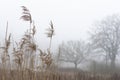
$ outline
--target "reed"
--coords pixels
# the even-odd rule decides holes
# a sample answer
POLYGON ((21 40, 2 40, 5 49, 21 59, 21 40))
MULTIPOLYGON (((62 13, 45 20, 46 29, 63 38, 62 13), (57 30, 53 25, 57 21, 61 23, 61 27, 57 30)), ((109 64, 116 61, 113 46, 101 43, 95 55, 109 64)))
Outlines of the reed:
MULTIPOLYGON (((47 30, 47 37, 50 38, 49 46, 47 50, 45 51, 41 50, 37 44, 34 35, 35 37, 36 31, 36 27, 34 21, 30 12, 25 6, 22 6, 22 8, 23 12, 21 17, 19 18, 23 20, 23 21, 27 21, 30 25, 28 26, 30 26, 27 30, 22 37, 19 42, 12 40, 11 42, 11 34, 8 34, 8 21, 7 24, 5 34, 4 46, 0 45, 0 57, 1 61, 0 68, 0 80, 118 80, 120 79, 120 75, 119 73, 109 74, 101 75, 103 74, 94 74, 89 72, 75 71, 74 70, 70 71, 60 71, 57 67, 56 69, 56 64, 53 58, 51 50, 52 39, 55 31, 54 28, 53 22, 51 20, 50 25, 50 26, 47 30), (36 59, 37 54, 39 51, 39 59, 36 59), (37 67, 36 62, 39 62, 39 64, 37 67), (12 51, 10 51, 11 49, 9 48, 12 48, 12 51), (14 45, 11 45, 12 44, 14 45)), ((59 55, 58 56, 59 58, 59 55)))

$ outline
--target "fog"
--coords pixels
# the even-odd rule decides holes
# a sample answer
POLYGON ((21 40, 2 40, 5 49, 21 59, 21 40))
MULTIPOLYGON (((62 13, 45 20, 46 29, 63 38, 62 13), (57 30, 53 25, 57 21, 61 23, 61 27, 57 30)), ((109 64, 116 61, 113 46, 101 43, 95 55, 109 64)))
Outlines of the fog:
POLYGON ((4 37, 5 31, 6 22, 8 21, 9 25, 9 32, 12 33, 13 37, 18 41, 23 34, 26 30, 28 28, 27 23, 20 20, 21 13, 22 13, 20 5, 21 6, 26 6, 30 11, 34 21, 37 28, 37 33, 38 37, 36 37, 37 42, 41 45, 41 48, 45 49, 48 45, 48 40, 46 37, 45 33, 45 29, 49 27, 50 20, 52 20, 55 27, 55 35, 53 39, 53 43, 55 43, 51 46, 56 46, 63 41, 74 40, 78 40, 81 38, 85 40, 86 40, 89 38, 89 34, 88 33, 92 26, 96 20, 100 20, 106 16, 109 15, 115 14, 119 14, 120 12, 119 6, 120 7, 119 3, 120 1, 118 0, 43 0, 45 1, 41 0, 11 0, 13 1, 7 0, 0 0, 0 28, 1 32, 0 36, 0 40, 4 40, 2 38, 4 37))
POLYGON ((0 79, 3 80, 38 80, 36 79, 43 80, 99 80, 119 80, 120 78, 120 34, 120 1, 118 0, 0 0, 0 79))

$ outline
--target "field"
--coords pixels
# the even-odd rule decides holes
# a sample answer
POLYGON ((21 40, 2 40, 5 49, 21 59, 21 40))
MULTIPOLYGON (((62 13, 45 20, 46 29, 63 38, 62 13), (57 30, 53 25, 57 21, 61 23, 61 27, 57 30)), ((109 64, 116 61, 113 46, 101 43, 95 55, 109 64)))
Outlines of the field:
POLYGON ((0 70, 0 80, 119 80, 120 78, 120 74, 115 74, 117 73, 111 74, 95 74, 87 72, 75 71, 49 71, 51 70, 43 71, 33 71, 29 70, 25 69, 27 70, 20 70, 22 71, 14 70, 5 70, 5 72, 2 70, 0 70))
MULTIPOLYGON (((49 39, 49 47, 45 50, 40 49, 40 47, 38 47, 42 45, 37 44, 35 37, 36 29, 36 27, 34 23, 34 20, 32 20, 32 17, 28 9, 24 6, 22 6, 23 11, 23 15, 20 18, 29 23, 29 27, 26 31, 25 33, 20 40, 21 41, 15 41, 11 38, 13 37, 11 33, 9 35, 8 32, 8 21, 7 24, 5 34, 5 39, 0 46, 0 80, 120 80, 120 75, 119 71, 120 69, 118 68, 119 70, 115 69, 119 72, 112 72, 112 68, 113 69, 117 68, 115 64, 116 52, 114 55, 110 56, 110 58, 113 57, 113 60, 111 60, 112 64, 110 68, 108 68, 107 61, 108 59, 106 54, 106 63, 105 68, 104 70, 108 69, 110 73, 99 73, 97 70, 97 69, 102 72, 102 68, 99 69, 99 66, 101 67, 101 63, 98 67, 96 63, 98 63, 94 61, 91 69, 95 70, 93 72, 91 71, 85 71, 79 70, 79 68, 77 66, 79 61, 81 62, 82 60, 77 59, 82 57, 81 56, 83 56, 83 58, 86 58, 82 55, 80 53, 80 56, 75 55, 73 53, 77 53, 77 54, 83 51, 83 53, 87 51, 89 54, 90 52, 89 47, 79 51, 78 48, 80 48, 78 45, 77 50, 78 52, 74 51, 72 52, 71 49, 67 49, 68 53, 71 52, 70 55, 72 55, 73 61, 69 59, 71 59, 71 57, 65 56, 64 61, 69 62, 71 62, 75 64, 75 68, 70 69, 68 68, 60 68, 59 62, 60 54, 61 50, 63 50, 63 53, 67 53, 67 52, 64 51, 64 48, 60 50, 60 46, 58 51, 56 51, 57 55, 57 56, 54 60, 53 56, 53 52, 51 50, 51 46, 54 33, 54 26, 52 21, 50 21, 50 25, 48 29, 47 30, 46 34, 49 39), (68 58, 68 60, 65 59, 68 58), (88 48, 88 52, 87 50, 88 48), (78 62, 75 62, 76 61, 78 62)), ((114 53, 112 49, 111 51, 113 52, 114 53)), ((69 47, 71 47, 70 45, 69 47)), ((63 45, 62 46, 63 48, 63 45)), ((90 46, 91 48, 91 45, 90 46)))

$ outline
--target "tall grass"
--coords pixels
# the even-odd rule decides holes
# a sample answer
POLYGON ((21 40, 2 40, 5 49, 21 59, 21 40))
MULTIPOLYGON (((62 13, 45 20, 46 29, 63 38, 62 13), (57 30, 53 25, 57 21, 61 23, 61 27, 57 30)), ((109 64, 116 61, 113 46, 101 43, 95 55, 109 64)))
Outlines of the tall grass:
POLYGON ((117 74, 99 75, 86 72, 76 71, 65 71, 63 72, 59 70, 56 68, 56 64, 52 56, 51 48, 52 40, 54 33, 54 26, 52 21, 50 22, 50 26, 47 30, 47 37, 50 38, 49 46, 47 50, 45 51, 42 50, 38 47, 40 46, 36 44, 35 37, 34 37, 36 33, 36 27, 32 18, 30 11, 24 6, 22 6, 23 13, 21 17, 19 18, 23 20, 23 21, 27 21, 29 23, 29 27, 19 42, 12 40, 11 42, 11 34, 8 35, 8 21, 7 24, 5 34, 4 46, 1 46, 0 49, 1 58, 0 73, 0 80, 118 80, 120 79, 120 75, 118 74, 117 74), (39 51, 39 58, 40 59, 36 59, 36 56, 38 56, 36 53, 38 53, 39 51), (37 66, 36 62, 40 63, 37 66), (10 47, 12 47, 12 51, 8 51, 11 50, 10 47), (12 54, 12 58, 11 56, 12 54))

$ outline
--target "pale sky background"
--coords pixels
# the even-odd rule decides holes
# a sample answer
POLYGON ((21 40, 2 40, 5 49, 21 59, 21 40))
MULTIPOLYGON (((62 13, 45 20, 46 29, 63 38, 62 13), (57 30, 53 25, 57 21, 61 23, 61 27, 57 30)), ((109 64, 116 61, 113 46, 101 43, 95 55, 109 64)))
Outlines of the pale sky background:
POLYGON ((19 41, 28 27, 27 22, 20 20, 20 16, 22 15, 22 10, 20 6, 25 6, 29 9, 31 13, 37 29, 36 40, 40 47, 41 48, 46 49, 48 46, 49 40, 44 33, 45 33, 45 29, 49 27, 50 20, 52 20, 54 24, 55 28, 55 36, 53 37, 52 46, 55 50, 57 46, 57 45, 63 41, 74 40, 79 40, 80 38, 84 40, 87 40, 88 36, 88 32, 92 25, 95 21, 100 20, 109 15, 116 14, 120 14, 120 0, 0 0, 0 41, 1 45, 4 39, 6 23, 8 20, 9 24, 9 32, 11 33, 15 40, 19 41))

